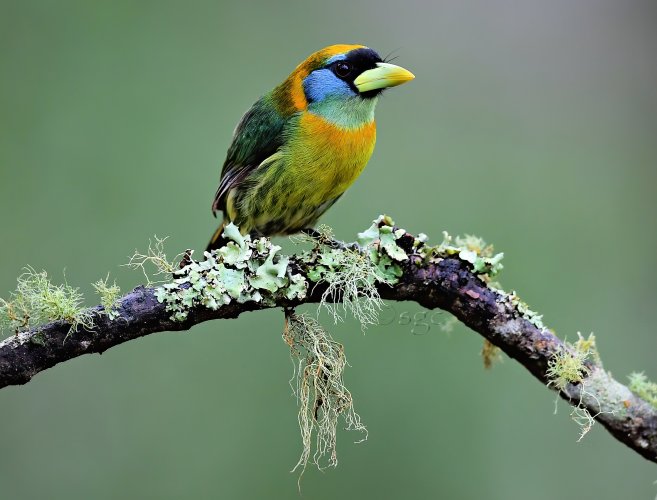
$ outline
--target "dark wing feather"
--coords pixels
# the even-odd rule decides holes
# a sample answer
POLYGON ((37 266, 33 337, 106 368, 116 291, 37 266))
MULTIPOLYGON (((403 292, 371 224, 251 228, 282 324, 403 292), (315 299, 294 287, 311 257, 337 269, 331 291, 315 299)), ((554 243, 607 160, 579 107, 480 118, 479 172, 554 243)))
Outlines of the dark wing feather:
POLYGON ((244 115, 237 126, 222 169, 220 183, 215 195, 212 209, 215 216, 217 210, 225 211, 226 197, 230 190, 241 183, 260 163, 273 154, 284 144, 284 129, 288 119, 280 114, 272 102, 271 97, 267 95, 256 102, 244 115))

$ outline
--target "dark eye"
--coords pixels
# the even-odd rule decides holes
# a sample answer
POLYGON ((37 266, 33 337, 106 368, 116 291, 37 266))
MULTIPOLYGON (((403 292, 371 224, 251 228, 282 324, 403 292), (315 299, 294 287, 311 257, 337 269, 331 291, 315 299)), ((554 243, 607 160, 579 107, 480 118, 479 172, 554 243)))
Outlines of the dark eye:
POLYGON ((334 71, 337 76, 341 78, 343 78, 347 77, 350 73, 352 69, 352 65, 346 62, 338 62, 334 67, 334 71))

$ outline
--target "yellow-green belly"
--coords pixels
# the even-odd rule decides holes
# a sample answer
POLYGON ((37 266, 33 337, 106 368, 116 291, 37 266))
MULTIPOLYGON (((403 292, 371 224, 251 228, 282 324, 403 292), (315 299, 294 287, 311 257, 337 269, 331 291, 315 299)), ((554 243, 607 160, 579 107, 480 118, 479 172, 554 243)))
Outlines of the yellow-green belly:
POLYGON ((230 193, 227 202, 228 218, 239 225, 243 233, 252 232, 268 235, 291 234, 312 226, 316 221, 357 178, 367 163, 374 149, 376 134, 375 121, 357 128, 343 129, 314 114, 305 113, 300 116, 298 126, 284 147, 258 167, 251 178, 230 193))

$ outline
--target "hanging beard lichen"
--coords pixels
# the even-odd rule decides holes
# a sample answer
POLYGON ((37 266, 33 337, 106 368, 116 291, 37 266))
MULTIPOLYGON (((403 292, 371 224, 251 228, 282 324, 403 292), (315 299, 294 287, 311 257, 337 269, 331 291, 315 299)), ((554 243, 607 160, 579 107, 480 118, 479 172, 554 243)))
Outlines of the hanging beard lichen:
POLYGON ((363 433, 363 438, 356 442, 367 440, 367 431, 354 408, 351 394, 344 384, 343 371, 347 364, 343 346, 333 340, 329 334, 313 319, 305 315, 298 315, 293 312, 287 312, 283 338, 290 347, 294 370, 294 374, 290 383, 299 405, 298 419, 302 440, 302 453, 293 471, 300 468, 302 475, 310 459, 319 469, 337 465, 336 443, 338 422, 342 417, 346 430, 355 430, 363 433), (315 448, 311 458, 314 439, 315 448))

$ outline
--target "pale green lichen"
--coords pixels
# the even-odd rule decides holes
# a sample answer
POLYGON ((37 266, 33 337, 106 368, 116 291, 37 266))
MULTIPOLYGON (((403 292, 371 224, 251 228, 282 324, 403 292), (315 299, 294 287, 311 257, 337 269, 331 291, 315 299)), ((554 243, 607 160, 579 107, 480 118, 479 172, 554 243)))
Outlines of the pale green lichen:
MULTIPOLYGON (((495 253, 493 246, 485 242, 482 238, 472 235, 459 236, 453 237, 444 230, 442 242, 436 246, 425 246, 426 236, 420 241, 417 237, 413 247, 418 249, 419 255, 425 259, 437 259, 456 256, 460 259, 471 264, 473 272, 483 280, 489 288, 496 291, 500 302, 508 302, 518 311, 519 315, 541 330, 545 330, 541 315, 534 311, 523 301, 519 298, 515 292, 508 293, 501 289, 500 284, 491 280, 498 275, 503 268, 502 261, 504 257, 503 253, 495 253)), ((486 366, 488 362, 486 358, 487 353, 493 354, 495 352, 485 345, 482 353, 486 366)))
POLYGON ((130 258, 128 262, 125 266, 135 270, 140 270, 145 277, 147 285, 164 282, 176 271, 177 267, 176 263, 178 262, 183 254, 179 254, 170 260, 167 256, 164 250, 164 244, 167 238, 158 238, 155 234, 154 241, 150 239, 147 253, 143 254, 136 250, 130 258))
POLYGON ((269 248, 269 252, 264 262, 255 269, 255 275, 249 277, 249 283, 255 288, 265 290, 271 293, 275 292, 288 284, 287 271, 290 257, 284 256, 276 258, 276 253, 282 248, 278 246, 273 245, 269 248))
POLYGON ((495 256, 493 245, 487 243, 481 238, 474 235, 466 234, 463 236, 457 236, 453 239, 456 246, 473 252, 478 256, 487 258, 491 258, 495 256))
POLYGON ((500 298, 499 301, 506 301, 516 308, 521 317, 525 319, 541 330, 545 330, 546 328, 542 320, 543 316, 534 311, 523 301, 519 298, 515 291, 507 293, 499 289, 496 289, 500 298))
POLYGON ((366 254, 350 249, 341 250, 325 249, 319 256, 317 262, 312 268, 308 275, 310 280, 316 282, 323 282, 328 285, 322 296, 319 308, 324 307, 336 322, 343 319, 345 312, 350 312, 360 322, 363 327, 377 322, 378 314, 383 304, 376 287, 378 283, 387 282, 387 278, 366 254))
POLYGON ((285 296, 288 300, 302 299, 306 296, 308 285, 308 283, 304 277, 300 274, 289 274, 289 282, 284 292, 285 296))
POLYGON ((575 383, 581 383, 589 375, 590 370, 586 363, 592 362, 601 368, 600 356, 597 349, 595 336, 592 332, 587 338, 583 337, 580 332, 577 332, 578 340, 573 344, 566 342, 566 347, 555 354, 548 362, 548 367, 546 374, 549 380, 549 385, 553 385, 558 390, 564 390, 568 384, 575 383))
POLYGON ((290 313, 286 315, 286 327, 282 336, 289 346, 294 368, 294 373, 290 383, 299 405, 298 419, 302 440, 302 450, 300 458, 293 470, 301 469, 302 474, 310 460, 320 469, 329 466, 335 467, 338 461, 336 448, 338 423, 341 418, 345 422, 345 430, 355 430, 364 434, 362 441, 367 438, 367 432, 359 416, 355 411, 351 394, 344 384, 343 372, 347 365, 343 346, 332 339, 329 333, 322 328, 317 321, 307 316, 290 313), (314 439, 314 454, 312 452, 314 439))
MULTIPOLYGON (((495 253, 493 247, 480 238, 470 235, 453 237, 444 231, 440 245, 430 246, 423 232, 413 239, 404 229, 397 228, 390 217, 381 215, 366 230, 358 234, 358 245, 345 245, 335 241, 333 231, 327 226, 319 226, 314 235, 298 235, 294 241, 312 244, 312 249, 297 256, 292 266, 289 257, 279 255, 280 248, 266 238, 250 238, 232 224, 226 225, 223 236, 230 241, 222 248, 205 254, 205 260, 197 262, 189 258, 181 270, 177 264, 180 254, 170 261, 163 250, 165 239, 155 238, 145 254, 135 251, 127 266, 142 271, 148 284, 160 283, 155 292, 158 301, 165 304, 173 320, 184 321, 193 308, 200 306, 214 310, 229 303, 262 302, 271 305, 305 298, 311 283, 325 285, 320 307, 327 308, 335 320, 342 319, 348 311, 364 326, 376 323, 382 304, 377 287, 382 284, 395 285, 403 273, 403 267, 411 258, 418 267, 447 258, 457 258, 467 263, 486 285, 498 292, 500 299, 513 305, 520 315, 540 329, 544 329, 541 316, 529 308, 515 293, 506 293, 490 280, 502 270, 503 253, 495 253)), ((295 468, 304 469, 311 458, 313 437, 316 445, 312 460, 319 468, 337 465, 336 434, 338 418, 343 417, 348 428, 366 432, 353 408, 352 396, 344 386, 343 371, 346 364, 343 347, 332 339, 314 319, 287 312, 284 338, 290 346, 296 369, 294 390, 299 402, 299 421, 304 449, 295 468)), ((0 300, 0 326, 17 332, 40 322, 60 319, 71 323, 71 330, 93 327, 93 312, 81 307, 82 295, 68 284, 55 286, 47 279, 47 275, 28 268, 18 281, 17 289, 8 300, 0 300)), ((581 384, 582 398, 571 414, 582 427, 581 439, 594 422, 594 417, 584 405, 584 398, 596 400, 596 396, 586 391, 592 363, 601 366, 593 335, 579 338, 574 344, 569 344, 548 361, 549 384, 562 391, 570 384, 581 384)), ((106 278, 93 284, 109 317, 113 319, 119 314, 115 309, 120 290, 106 278)), ((644 374, 635 373, 630 376, 630 388, 647 401, 657 407, 657 384, 648 381, 644 374)), ((500 351, 487 341, 482 352, 485 366, 490 366, 500 351)), ((453 318, 442 327, 446 330, 457 320, 453 318)), ((39 344, 44 338, 35 334, 33 342, 39 344)))
POLYGON ((431 255, 438 256, 452 256, 456 255, 462 260, 470 263, 475 273, 481 276, 487 281, 498 274, 503 268, 502 261, 504 257, 504 253, 494 253, 494 249, 492 245, 488 244, 481 238, 471 235, 459 236, 453 237, 445 231, 443 233, 443 241, 438 245, 434 247, 428 247, 431 251, 431 255))
POLYGON ((30 311, 26 302, 22 296, 16 295, 14 291, 9 300, 0 298, 0 331, 5 332, 10 331, 15 333, 30 328, 30 311))
POLYGON ((396 227, 394 221, 388 216, 383 215, 375 219, 370 227, 357 235, 358 247, 332 248, 330 242, 315 238, 314 243, 322 249, 314 259, 307 260, 309 267, 308 277, 311 281, 328 283, 329 287, 321 302, 336 319, 341 319, 345 311, 351 312, 364 326, 376 323, 381 305, 376 285, 382 284, 395 285, 403 273, 402 267, 412 255, 416 264, 456 256, 471 264, 474 272, 486 282, 502 269, 503 253, 494 254, 492 246, 485 243, 482 239, 470 235, 454 238, 445 233, 443 242, 436 246, 426 245, 427 237, 424 233, 413 239, 404 229, 396 227))
POLYGON ((121 291, 115 280, 111 285, 109 282, 109 273, 104 280, 103 278, 92 284, 96 292, 100 297, 101 305, 103 306, 104 312, 109 318, 111 320, 116 319, 119 315, 117 308, 117 301, 120 296, 121 291))
POLYGON ((650 381, 643 372, 633 372, 628 376, 629 382, 629 389, 641 398, 657 409, 657 383, 650 381))
POLYGON ((578 339, 571 346, 577 351, 585 354, 587 360, 592 362, 599 367, 602 368, 602 362, 597 347, 595 334, 590 333, 588 337, 583 337, 581 332, 577 332, 578 339))
MULTIPOLYGON (((595 418, 601 413, 609 413, 603 410, 601 402, 594 393, 599 391, 590 392, 588 387, 592 366, 599 370, 603 370, 596 344, 595 336, 591 333, 588 337, 584 337, 578 332, 578 340, 572 344, 566 342, 565 347, 556 353, 548 362, 548 367, 546 374, 549 380, 548 386, 553 386, 559 391, 563 391, 571 384, 580 384, 580 399, 571 411, 571 417, 580 428, 580 434, 578 442, 589 432, 595 422, 595 418), (598 408, 598 412, 594 415, 589 411, 588 406, 584 404, 585 400, 594 402, 598 408)), ((555 400, 555 414, 557 408, 555 400)))
POLYGON ((308 279, 315 283, 324 282, 327 286, 321 298, 319 308, 325 308, 336 322, 344 319, 346 313, 351 313, 364 328, 378 322, 378 316, 383 304, 377 288, 379 284, 393 285, 403 273, 399 262, 409 259, 404 250, 397 245, 397 240, 405 234, 404 230, 394 228, 394 223, 389 217, 379 216, 367 230, 358 235, 358 246, 341 246, 337 248, 336 242, 332 240, 332 231, 322 227, 319 237, 304 239, 316 245, 313 250, 302 255, 301 259, 308 265, 308 279))
POLYGON ((578 350, 573 350, 563 349, 554 355, 548 362, 548 367, 546 374, 549 380, 548 385, 552 385, 559 391, 563 390, 570 384, 577 383, 581 383, 589 372, 585 362, 589 354, 578 350))
POLYGON ((94 313, 89 309, 82 307, 83 297, 78 288, 74 288, 67 283, 56 285, 51 282, 45 271, 36 272, 32 267, 26 267, 23 273, 18 277, 16 290, 10 294, 9 300, 0 299, 0 325, 3 330, 10 330, 16 332, 28 329, 44 322, 61 320, 70 324, 69 334, 80 328, 88 330, 92 329, 94 325, 94 313))
POLYGON ((224 230, 223 236, 229 240, 225 246, 214 251, 205 253, 205 260, 198 262, 192 261, 183 267, 172 271, 173 281, 159 286, 154 293, 158 301, 166 304, 168 311, 172 313, 172 319, 182 321, 187 318, 190 310, 199 305, 215 310, 234 301, 241 303, 252 301, 274 304, 278 293, 290 300, 304 298, 307 292, 307 282, 301 274, 293 272, 289 267, 289 257, 277 255, 281 247, 272 244, 268 238, 258 238, 254 240, 248 235, 242 235, 234 224, 228 224, 224 230))
POLYGON ((333 231, 326 226, 320 226, 313 235, 304 234, 293 237, 296 243, 310 243, 314 248, 296 255, 296 263, 304 268, 307 280, 302 273, 290 271, 290 258, 279 254, 280 248, 266 238, 253 239, 248 235, 242 235, 234 224, 227 225, 222 235, 230 241, 223 247, 206 255, 206 260, 199 262, 192 261, 180 270, 166 259, 160 238, 150 246, 147 254, 135 253, 129 265, 145 272, 145 264, 153 264, 159 274, 172 273, 174 280, 158 287, 155 294, 160 302, 165 302, 174 319, 183 320, 187 318, 190 308, 200 304, 211 309, 215 309, 234 300, 241 302, 263 300, 274 305, 277 295, 291 300, 304 298, 307 291, 309 282, 326 284, 320 303, 338 322, 349 312, 365 327, 377 322, 382 303, 377 289, 381 284, 394 285, 402 275, 402 267, 409 259, 409 252, 421 259, 438 259, 456 255, 471 263, 475 272, 485 278, 495 275, 501 268, 502 254, 494 254, 492 247, 479 238, 469 235, 453 240, 447 234, 442 245, 431 247, 426 245, 426 234, 414 239, 403 229, 397 228, 389 216, 379 216, 366 231, 358 234, 358 245, 346 245, 333 240, 333 231))
POLYGON ((382 215, 373 221, 372 225, 364 231, 358 234, 357 242, 360 246, 361 252, 365 254, 371 262, 378 270, 380 281, 390 284, 396 283, 402 274, 401 263, 408 260, 408 256, 405 250, 400 247, 397 242, 407 232, 403 229, 395 229, 395 222, 388 216, 382 215))

